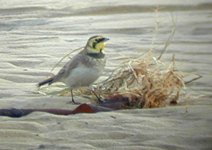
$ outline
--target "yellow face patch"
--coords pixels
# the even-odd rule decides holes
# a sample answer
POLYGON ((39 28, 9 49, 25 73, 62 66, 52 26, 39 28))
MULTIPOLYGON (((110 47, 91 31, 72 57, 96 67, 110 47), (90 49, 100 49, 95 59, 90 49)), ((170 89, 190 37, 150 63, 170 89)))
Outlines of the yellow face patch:
POLYGON ((103 50, 105 46, 105 43, 103 42, 99 42, 101 43, 97 43, 95 47, 96 50, 99 51, 103 50))

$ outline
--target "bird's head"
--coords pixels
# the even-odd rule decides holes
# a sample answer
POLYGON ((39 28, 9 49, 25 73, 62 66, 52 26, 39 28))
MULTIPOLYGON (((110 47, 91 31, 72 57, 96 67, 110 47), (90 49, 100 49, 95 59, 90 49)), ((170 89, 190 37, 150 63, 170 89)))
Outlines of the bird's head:
POLYGON ((89 39, 86 45, 86 49, 88 53, 93 53, 95 54, 102 53, 102 49, 103 50, 105 46, 105 42, 109 40, 109 39, 102 36, 93 36, 90 38, 89 39))

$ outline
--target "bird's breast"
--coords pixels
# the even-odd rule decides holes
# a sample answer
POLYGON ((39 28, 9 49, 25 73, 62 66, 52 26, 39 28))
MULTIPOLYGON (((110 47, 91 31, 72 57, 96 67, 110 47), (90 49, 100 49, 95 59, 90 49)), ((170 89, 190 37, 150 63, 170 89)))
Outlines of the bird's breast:
POLYGON ((98 79, 98 78, 101 74, 103 70, 103 68, 102 67, 92 66, 94 67, 89 67, 85 65, 81 64, 80 65, 72 70, 68 76, 64 79, 64 83, 71 88, 75 88, 84 86, 88 86, 94 82, 94 81, 98 79))

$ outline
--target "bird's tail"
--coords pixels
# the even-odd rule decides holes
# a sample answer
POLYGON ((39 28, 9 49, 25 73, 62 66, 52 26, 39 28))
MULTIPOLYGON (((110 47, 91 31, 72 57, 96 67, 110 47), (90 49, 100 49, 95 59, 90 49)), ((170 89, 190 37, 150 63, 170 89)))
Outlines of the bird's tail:
POLYGON ((51 84, 53 83, 54 77, 51 77, 47 79, 38 83, 38 87, 42 86, 46 84, 50 85, 51 84))

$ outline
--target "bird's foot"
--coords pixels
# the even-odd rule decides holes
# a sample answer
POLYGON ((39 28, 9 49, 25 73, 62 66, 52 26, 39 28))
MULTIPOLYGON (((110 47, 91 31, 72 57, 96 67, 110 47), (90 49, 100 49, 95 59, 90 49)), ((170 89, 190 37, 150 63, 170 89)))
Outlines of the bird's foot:
POLYGON ((97 102, 100 104, 104 102, 101 97, 97 97, 97 102))
POLYGON ((74 99, 72 99, 72 101, 67 102, 67 104, 71 104, 78 105, 82 104, 82 103, 74 101, 74 99))
POLYGON ((104 102, 103 101, 100 95, 97 95, 95 91, 93 90, 91 90, 91 91, 96 98, 98 103, 100 104, 104 102))

